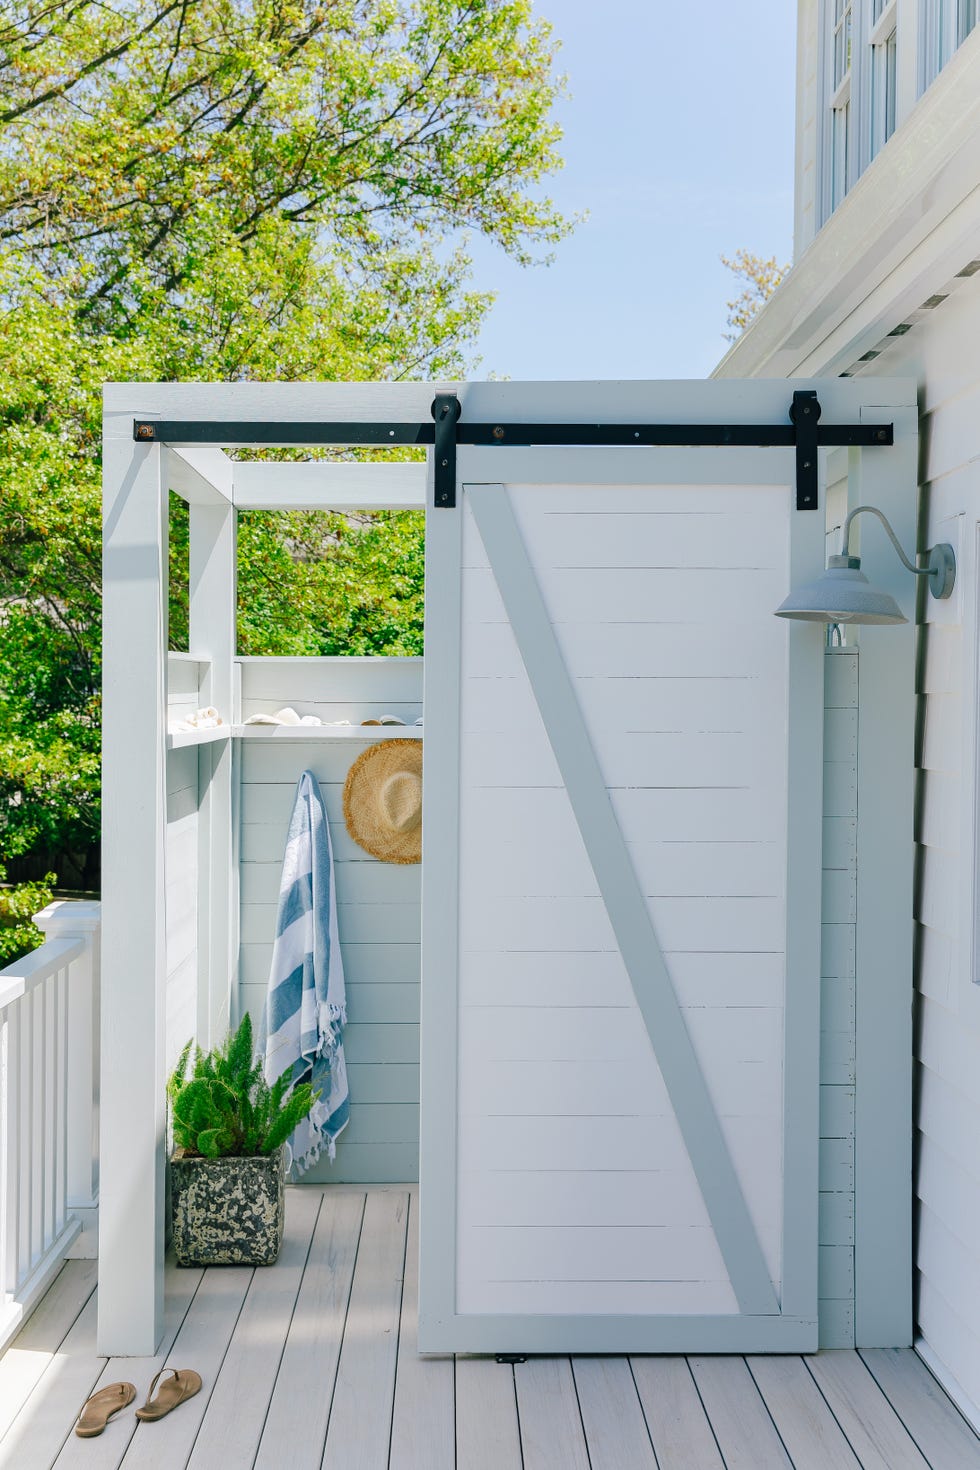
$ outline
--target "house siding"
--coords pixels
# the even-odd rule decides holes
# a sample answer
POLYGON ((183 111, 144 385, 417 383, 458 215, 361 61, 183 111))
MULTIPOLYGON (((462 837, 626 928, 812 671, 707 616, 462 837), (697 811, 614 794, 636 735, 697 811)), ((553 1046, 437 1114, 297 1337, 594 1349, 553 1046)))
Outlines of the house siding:
MULTIPOLYGON (((874 360, 862 365, 864 305, 856 303, 850 349, 843 324, 830 337, 817 312, 796 349, 790 332, 774 335, 757 359, 751 342, 729 354, 718 375, 831 372, 845 367, 855 376, 910 378, 918 384, 920 414, 919 547, 953 542, 958 562, 957 587, 948 603, 923 597, 917 657, 915 959, 915 1243, 916 1323, 932 1364, 969 1404, 980 1405, 980 1255, 976 1227, 980 1192, 980 988, 975 984, 977 748, 978 657, 977 542, 980 507, 980 372, 976 351, 980 322, 980 276, 949 275, 949 261, 937 258, 937 274, 919 282, 919 298, 940 297, 939 304, 908 314, 897 281, 891 311, 882 302, 882 285, 875 285, 883 321, 906 322, 904 334, 879 339, 874 360), (815 345, 822 334, 824 358, 815 345)), ((821 234, 813 250, 831 251, 841 223, 835 218, 821 234)), ((878 229, 864 219, 869 239, 878 229)), ((831 503, 831 521, 840 517, 831 503)))
POLYGON ((975 982, 976 801, 977 530, 980 517, 980 369, 976 353, 980 319, 980 284, 973 279, 958 281, 955 293, 921 321, 888 352, 888 371, 917 378, 921 396, 921 547, 950 540, 958 557, 958 584, 949 603, 923 602, 918 654, 916 954, 916 1264, 918 1329, 934 1358, 974 1404, 980 1404, 980 1246, 977 1242, 980 1194, 980 989, 975 982))

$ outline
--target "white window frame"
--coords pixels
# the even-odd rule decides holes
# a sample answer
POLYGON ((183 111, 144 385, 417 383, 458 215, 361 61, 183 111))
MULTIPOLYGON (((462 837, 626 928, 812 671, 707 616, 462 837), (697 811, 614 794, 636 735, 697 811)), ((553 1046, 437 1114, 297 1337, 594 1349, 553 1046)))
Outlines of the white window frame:
POLYGON ((859 17, 860 0, 842 0, 840 20, 836 13, 839 0, 826 0, 826 43, 825 70, 828 98, 825 138, 824 193, 824 220, 828 219, 846 196, 856 177, 857 151, 855 64, 855 24, 859 17), (848 62, 838 76, 837 64, 839 27, 850 24, 848 62), (844 133, 842 150, 839 132, 840 128, 844 133))
POLYGON ((897 57, 897 24, 898 0, 885 0, 875 18, 876 0, 872 0, 869 40, 871 51, 870 122, 870 158, 874 157, 894 133, 897 121, 898 64, 897 57))
POLYGON ((977 0, 919 0, 919 95, 933 82, 961 44, 975 27, 980 16, 977 0))

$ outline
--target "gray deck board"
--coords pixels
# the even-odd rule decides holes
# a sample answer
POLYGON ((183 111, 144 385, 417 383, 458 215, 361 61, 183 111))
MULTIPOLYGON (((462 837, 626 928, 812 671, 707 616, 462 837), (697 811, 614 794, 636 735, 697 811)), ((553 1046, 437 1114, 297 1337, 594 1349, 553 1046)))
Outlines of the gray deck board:
POLYGON ((592 1470, 621 1470, 626 1465, 632 1470, 658 1470, 649 1433, 628 1359, 621 1357, 579 1357, 572 1360, 575 1381, 592 1470))
POLYGON ((319 1470, 331 1408, 365 1203, 364 1193, 329 1192, 324 1196, 298 1302, 291 1322, 259 1448, 254 1470, 319 1470))
POLYGON ((406 1243, 408 1195, 368 1193, 323 1460, 323 1470, 374 1470, 387 1465, 389 1455, 406 1243))
POLYGON ((804 1362, 853 1448, 864 1470, 929 1470, 926 1463, 902 1421, 855 1350, 851 1349, 824 1353, 806 1357, 804 1362))
POLYGON ((660 1470, 689 1470, 694 1465, 700 1470, 725 1470, 717 1442, 686 1358, 679 1356, 635 1357, 630 1362, 660 1470))
POLYGON ((95 1350, 96 1293, 93 1262, 69 1262, 0 1362, 0 1470, 201 1470, 319 1470, 322 1465, 354 1470, 687 1470, 980 1470, 980 1441, 912 1350, 841 1351, 799 1356, 537 1358, 513 1367, 485 1358, 417 1358, 417 1240, 414 1189, 307 1186, 289 1193, 287 1242, 275 1268, 168 1272, 166 1334, 157 1357, 105 1360, 95 1350), (154 1372, 164 1362, 201 1371, 204 1391, 159 1424, 138 1428, 129 1408, 95 1441, 80 1441, 71 1432, 85 1397, 97 1386, 122 1378, 135 1382, 141 1402, 154 1372))
POLYGON ((728 1470, 787 1470, 792 1464, 743 1358, 730 1356, 698 1357, 689 1359, 697 1387, 728 1470))
POLYGON ((570 1359, 563 1357, 539 1357, 517 1365, 515 1371, 523 1457, 525 1470, 590 1470, 589 1459, 570 1359))
POLYGON ((980 1441, 956 1409, 913 1349, 866 1349, 860 1354, 882 1391, 902 1418, 909 1432, 933 1470, 980 1470, 980 1441))
POLYGON ((418 1236, 418 1194, 410 1196, 404 1291, 400 1325, 389 1470, 454 1470, 456 1460, 454 1362, 451 1357, 420 1357, 417 1350, 418 1236))
POLYGON ((841 1428, 801 1359, 793 1356, 753 1357, 747 1360, 750 1371, 777 1430, 796 1470, 862 1470, 841 1428))

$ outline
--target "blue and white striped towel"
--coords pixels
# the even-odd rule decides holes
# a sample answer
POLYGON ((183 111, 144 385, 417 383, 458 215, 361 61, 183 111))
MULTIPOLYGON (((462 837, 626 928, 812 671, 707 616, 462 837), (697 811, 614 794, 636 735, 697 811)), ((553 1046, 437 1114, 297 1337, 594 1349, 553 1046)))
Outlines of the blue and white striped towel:
POLYGON ((266 1079, 271 1082, 291 1067, 294 1084, 308 1080, 321 1095, 308 1119, 299 1125, 290 1139, 294 1169, 300 1174, 316 1162, 325 1145, 332 1160, 335 1155, 335 1140, 349 1120, 349 1100, 342 1037, 346 1016, 346 996, 338 927, 332 851, 327 814, 316 778, 306 770, 299 780, 285 849, 269 985, 260 1036, 266 1079))

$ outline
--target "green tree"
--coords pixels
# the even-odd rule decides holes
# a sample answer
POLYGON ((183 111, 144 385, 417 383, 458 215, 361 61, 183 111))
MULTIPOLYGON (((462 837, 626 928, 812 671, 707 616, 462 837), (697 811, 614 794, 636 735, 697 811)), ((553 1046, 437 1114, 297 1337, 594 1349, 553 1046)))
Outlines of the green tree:
POLYGON ((722 263, 732 272, 743 287, 738 296, 726 303, 728 311, 727 325, 734 330, 725 334, 728 341, 735 342, 781 283, 791 268, 789 264, 779 265, 775 256, 766 259, 740 248, 733 258, 721 257, 722 263))
MULTIPOLYGON (((0 857, 57 869, 60 882, 90 885, 99 820, 99 386, 103 380, 382 379, 462 376, 489 297, 471 289, 464 232, 479 231, 521 262, 551 248, 570 228, 539 187, 559 163, 552 105, 559 87, 550 27, 535 18, 528 0, 0 0, 0 757, 0 857)), ((421 625, 421 539, 418 520, 354 523, 334 517, 281 518, 242 518, 243 650, 315 652, 418 651, 421 625)), ((174 635, 181 635, 179 595, 173 606, 174 635)))

